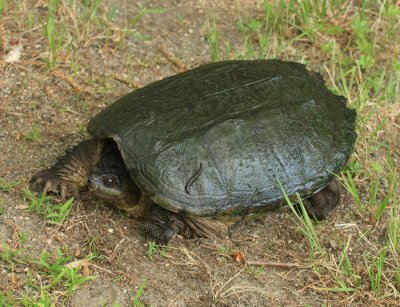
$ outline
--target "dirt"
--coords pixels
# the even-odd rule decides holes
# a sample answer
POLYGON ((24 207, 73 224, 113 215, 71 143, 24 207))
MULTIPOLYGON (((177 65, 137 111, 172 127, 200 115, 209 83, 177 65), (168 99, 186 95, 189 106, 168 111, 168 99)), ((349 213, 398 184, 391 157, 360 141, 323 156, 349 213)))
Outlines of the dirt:
MULTIPOLYGON (((140 222, 118 211, 89 199, 76 200, 69 216, 62 225, 51 225, 42 217, 25 209, 24 190, 30 177, 45 166, 49 166, 70 146, 88 137, 84 129, 89 119, 105 106, 132 90, 123 80, 143 85, 210 61, 210 51, 206 36, 208 18, 213 15, 218 21, 220 35, 239 45, 241 35, 236 26, 237 6, 234 1, 168 1, 158 2, 121 2, 121 9, 125 4, 127 17, 136 14, 140 7, 165 9, 163 13, 145 14, 137 26, 138 34, 105 45, 94 30, 90 39, 81 41, 76 74, 72 77, 80 87, 75 87, 40 61, 36 63, 3 63, 0 68, 3 76, 0 81, 0 177, 9 181, 18 181, 17 186, 7 191, 0 191, 0 203, 5 210, 0 216, 0 240, 16 248, 21 246, 36 258, 44 249, 54 256, 57 247, 79 259, 93 252, 99 256, 89 265, 90 274, 98 276, 95 280, 88 282, 75 291, 67 301, 69 306, 130 306, 142 282, 146 282, 140 300, 145 305, 159 306, 174 305, 207 306, 320 305, 325 303, 335 305, 343 299, 343 295, 319 290, 321 278, 311 267, 310 251, 307 240, 302 236, 292 221, 293 215, 287 210, 274 212, 260 219, 243 222, 235 227, 230 238, 186 240, 178 236, 171 241, 165 255, 156 252, 150 258, 148 243, 142 233, 140 222), (248 261, 290 264, 286 267, 273 265, 253 266, 238 263, 231 254, 238 251, 248 261), (28 233, 28 240, 22 244, 18 238, 20 233, 28 233), (36 128, 40 132, 37 139, 31 135, 36 128)), ((317 226, 323 246, 333 254, 338 252, 337 243, 340 238, 347 238, 358 233, 354 228, 337 227, 341 224, 352 224, 356 218, 351 202, 344 200, 332 217, 317 226)), ((45 40, 35 41, 30 33, 20 30, 18 24, 5 20, 8 41, 16 40, 23 46, 21 60, 28 62, 45 56, 45 40)), ((26 289, 27 275, 22 271, 11 274, 0 261, 0 287, 5 291, 12 288, 15 293, 22 295, 26 289)), ((263 13, 262 6, 251 1, 241 1, 241 10, 250 16, 258 16, 263 13)), ((71 65, 60 65, 55 69, 71 77, 71 65)), ((116 22, 123 23, 125 14, 122 9, 116 13, 116 22)))

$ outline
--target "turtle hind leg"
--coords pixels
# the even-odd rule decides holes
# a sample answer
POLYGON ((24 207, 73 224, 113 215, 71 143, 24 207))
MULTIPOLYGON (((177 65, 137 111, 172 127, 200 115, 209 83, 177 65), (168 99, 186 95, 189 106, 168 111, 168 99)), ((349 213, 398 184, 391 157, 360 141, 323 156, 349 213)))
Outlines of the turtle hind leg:
POLYGON ((57 163, 48 169, 41 171, 32 177, 30 181, 30 189, 37 192, 41 192, 45 194, 49 192, 60 193, 61 199, 65 201, 66 196, 71 194, 76 197, 78 196, 78 191, 87 184, 88 177, 94 165, 98 162, 101 157, 101 153, 104 146, 104 141, 94 139, 90 139, 80 143, 67 152, 64 156, 59 159, 57 163))
POLYGON ((334 178, 321 190, 308 198, 303 200, 303 203, 307 212, 309 216, 318 220, 322 220, 327 217, 334 208, 339 204, 340 198, 340 192, 341 190, 339 182, 334 178))

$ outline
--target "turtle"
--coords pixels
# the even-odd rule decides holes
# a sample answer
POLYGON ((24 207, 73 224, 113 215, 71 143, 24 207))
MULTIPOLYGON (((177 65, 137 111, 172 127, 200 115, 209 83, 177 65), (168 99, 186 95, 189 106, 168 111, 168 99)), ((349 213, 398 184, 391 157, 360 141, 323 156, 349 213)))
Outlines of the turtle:
POLYGON ((326 86, 321 74, 308 69, 302 63, 270 59, 266 60, 232 60, 210 63, 157 81, 127 94, 101 111, 89 121, 87 129, 91 137, 69 150, 51 167, 36 174, 30 181, 31 190, 46 193, 59 193, 63 201, 67 195, 77 196, 87 186, 90 193, 144 221, 144 228, 152 240, 165 244, 177 233, 186 238, 207 237, 223 233, 239 220, 258 217, 285 205, 285 196, 301 196, 308 215, 318 220, 324 219, 340 202, 340 185, 335 177, 346 164, 352 152, 357 135, 355 131, 356 111, 347 107, 347 98, 333 94, 326 86))

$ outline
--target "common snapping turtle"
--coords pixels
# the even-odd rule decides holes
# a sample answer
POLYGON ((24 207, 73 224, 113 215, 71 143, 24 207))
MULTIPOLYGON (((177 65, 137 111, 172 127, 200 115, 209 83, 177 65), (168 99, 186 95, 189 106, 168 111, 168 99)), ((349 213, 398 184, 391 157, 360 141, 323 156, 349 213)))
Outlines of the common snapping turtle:
POLYGON ((59 192, 64 200, 67 194, 77 195, 80 189, 88 185, 90 191, 121 209, 145 220, 153 238, 162 243, 168 242, 174 234, 179 233, 186 237, 202 237, 218 233, 233 221, 248 216, 257 216, 284 203, 282 189, 289 195, 300 194, 304 200, 308 215, 323 219, 339 203, 339 186, 334 177, 342 168, 350 156, 356 138, 355 127, 356 112, 348 108, 344 97, 334 95, 326 88, 320 74, 308 71, 303 64, 274 60, 253 61, 227 61, 208 64, 161 80, 134 91, 116 101, 89 121, 88 130, 92 137, 74 147, 52 167, 35 175, 31 181, 31 188, 43 192, 59 192))

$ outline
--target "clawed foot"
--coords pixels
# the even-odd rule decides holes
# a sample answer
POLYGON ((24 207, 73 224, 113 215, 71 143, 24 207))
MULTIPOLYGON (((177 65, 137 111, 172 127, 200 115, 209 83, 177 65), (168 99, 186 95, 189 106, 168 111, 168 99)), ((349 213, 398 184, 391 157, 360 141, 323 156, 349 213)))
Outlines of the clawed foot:
POLYGON ((46 195, 49 193, 54 193, 59 194, 63 203, 66 199, 66 195, 72 195, 76 198, 79 196, 77 186, 72 183, 63 181, 58 175, 55 169, 51 168, 40 172, 33 177, 30 181, 30 190, 46 195))
POLYGON ((158 244, 163 245, 167 245, 168 243, 176 233, 172 230, 171 229, 167 229, 153 225, 152 226, 148 226, 148 230, 150 237, 150 239, 155 241, 158 244))
POLYGON ((150 221, 146 222, 145 227, 146 231, 152 240, 161 245, 165 245, 171 240, 174 235, 179 233, 184 227, 184 222, 182 218, 179 214, 171 212, 158 206, 154 206, 152 209, 150 221))

